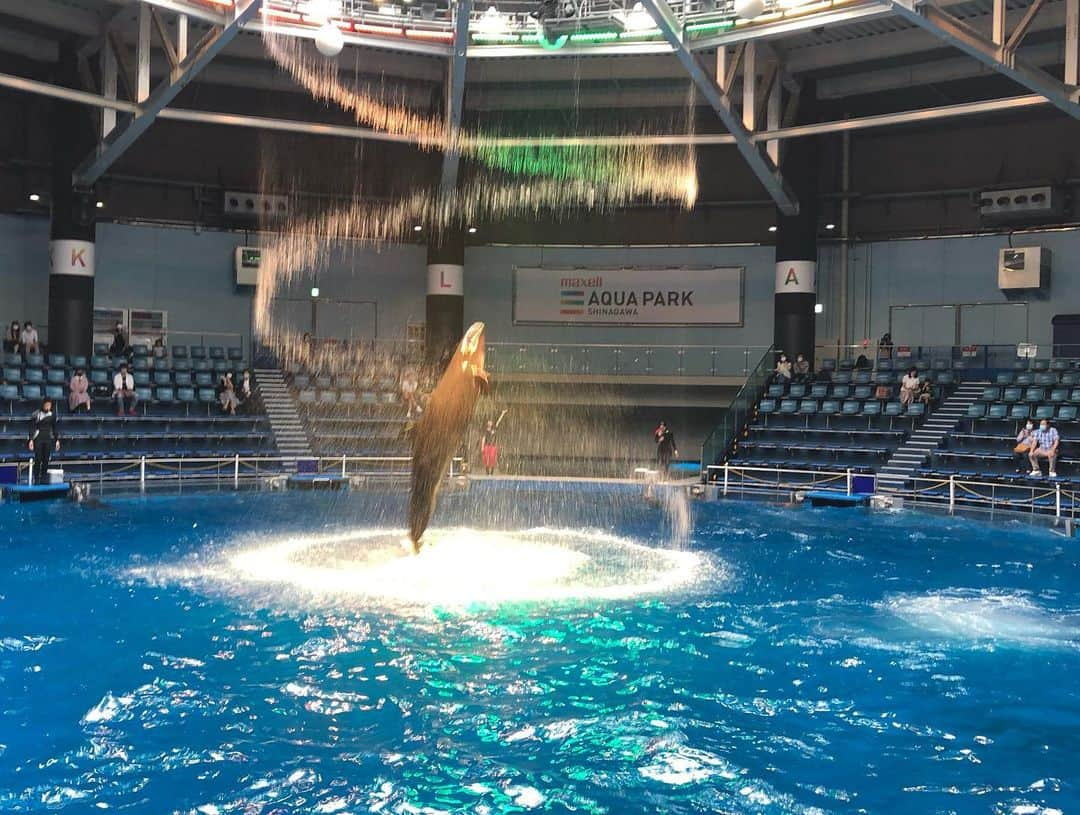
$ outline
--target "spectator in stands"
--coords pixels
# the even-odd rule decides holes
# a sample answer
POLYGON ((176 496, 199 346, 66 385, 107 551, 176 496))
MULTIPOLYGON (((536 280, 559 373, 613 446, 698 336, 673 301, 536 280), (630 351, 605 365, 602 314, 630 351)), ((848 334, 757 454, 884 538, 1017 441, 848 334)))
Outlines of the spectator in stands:
POLYGON ((401 376, 400 383, 400 387, 402 398, 407 408, 407 418, 410 419, 422 412, 418 402, 417 397, 419 386, 419 376, 415 368, 411 366, 404 369, 401 376))
POLYGON ((664 420, 660 422, 654 432, 654 436, 657 446, 657 468, 662 478, 667 479, 672 458, 678 458, 678 452, 674 435, 664 420))
POLYGON ((1033 434, 1034 443, 1029 454, 1029 460, 1031 464, 1031 476, 1036 477, 1041 476, 1041 471, 1039 463, 1039 458, 1047 458, 1049 466, 1048 477, 1057 478, 1056 467, 1056 462, 1060 440, 1059 432, 1049 424, 1048 420, 1042 419, 1038 428, 1033 434))
POLYGON ((29 354, 35 354, 40 353, 40 346, 38 332, 31 321, 26 321, 23 327, 20 337, 20 341, 24 353, 29 354))
POLYGON ((871 370, 873 366, 871 362, 864 354, 860 354, 854 364, 854 370, 871 370))
POLYGON ((21 337, 21 324, 16 320, 11 323, 8 336, 4 339, 4 351, 8 353, 20 353, 22 348, 21 337))
POLYGON ((47 484, 47 472, 52 453, 60 450, 60 437, 57 427, 57 419, 51 399, 46 398, 42 403, 40 409, 33 413, 30 420, 28 447, 34 454, 33 473, 33 484, 47 484))
POLYGON ((167 354, 166 347, 162 337, 157 337, 154 342, 152 349, 152 353, 155 358, 164 358, 167 354))
POLYGON ((781 353, 775 367, 774 376, 776 382, 785 384, 791 381, 793 371, 792 364, 788 359, 785 354, 781 353))
POLYGON ((125 363, 120 365, 119 372, 113 377, 113 397, 116 402, 118 416, 123 416, 125 412, 125 403, 126 401, 128 415, 135 416, 138 398, 134 388, 134 378, 128 371, 128 367, 125 363))
POLYGON ((890 332, 886 332, 881 338, 878 343, 878 359, 888 359, 892 357, 893 345, 890 332))
POLYGON ((927 379, 922 379, 915 393, 915 401, 922 403, 927 411, 932 410, 933 394, 933 387, 927 379))
POLYGON ((131 349, 124 331, 122 323, 118 322, 115 327, 112 342, 110 346, 109 352, 112 357, 129 357, 131 353, 131 349))
POLYGON ((900 397, 901 404, 908 405, 913 401, 920 384, 918 373, 916 367, 911 367, 901 380, 900 397))
POLYGON ((1034 435, 1034 427, 1033 422, 1029 420, 1025 424, 1020 430, 1016 437, 1016 444, 1014 448, 1014 453, 1016 460, 1016 472, 1021 473, 1025 471, 1024 467, 1025 461, 1029 456, 1035 444, 1034 435))
POLYGON ((240 403, 236 393, 235 385, 231 371, 227 371, 223 376, 219 385, 219 397, 222 408, 225 412, 231 415, 236 415, 236 409, 240 403))
POLYGON ((797 355, 793 370, 794 374, 793 381, 805 383, 809 381, 810 377, 810 364, 801 353, 797 355))
POLYGON ((253 397, 253 384, 251 380, 251 374, 249 369, 243 369, 241 379, 237 387, 237 395, 241 405, 243 405, 250 413, 250 403, 253 397))
POLYGON ((91 409, 91 399, 89 393, 89 381, 83 369, 78 367, 73 374, 69 383, 69 410, 73 413, 82 408, 85 412, 89 413, 91 409))

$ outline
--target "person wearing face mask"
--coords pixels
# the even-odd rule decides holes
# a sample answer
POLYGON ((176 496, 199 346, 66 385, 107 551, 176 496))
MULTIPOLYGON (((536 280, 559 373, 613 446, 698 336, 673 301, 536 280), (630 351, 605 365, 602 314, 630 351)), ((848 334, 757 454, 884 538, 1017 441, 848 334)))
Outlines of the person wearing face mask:
POLYGON ((1016 472, 1021 473, 1025 472, 1025 468, 1026 460, 1029 455, 1034 444, 1034 424, 1029 420, 1020 430, 1016 437, 1016 443, 1014 449, 1016 472))
POLYGON ((1049 466, 1048 477, 1057 478, 1056 467, 1056 462, 1060 440, 1059 432, 1048 424, 1050 423, 1045 419, 1040 422, 1039 427, 1033 434, 1034 443, 1029 454, 1029 460, 1031 464, 1031 477, 1041 476, 1041 471, 1038 459, 1047 458, 1049 466))
POLYGON ((240 381, 237 386, 237 395, 240 401, 240 404, 244 407, 246 411, 250 412, 252 408, 250 401, 253 396, 253 385, 251 378, 250 370, 244 369, 242 373, 240 381))

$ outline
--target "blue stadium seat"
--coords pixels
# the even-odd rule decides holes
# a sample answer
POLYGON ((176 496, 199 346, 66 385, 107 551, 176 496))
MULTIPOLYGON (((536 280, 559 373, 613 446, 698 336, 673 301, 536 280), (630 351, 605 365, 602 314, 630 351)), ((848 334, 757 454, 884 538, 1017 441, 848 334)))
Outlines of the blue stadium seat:
POLYGON ((947 359, 936 358, 931 361, 931 370, 938 372, 945 371, 951 369, 951 360, 947 359))
POLYGON ((231 364, 225 360, 215 360, 213 363, 213 369, 216 374, 223 374, 232 369, 231 364))
POLYGON ((1068 400, 1068 390, 1065 388, 1053 388, 1048 397, 1048 401, 1054 404, 1059 404, 1068 400))
POLYGON ((828 394, 828 385, 821 383, 816 383, 811 386, 810 396, 816 399, 824 399, 828 394))
MULTIPOLYGON (((299 390, 303 390, 309 388, 311 383, 308 376, 302 374, 294 376, 293 385, 299 390)), ((783 390, 781 385, 781 396, 783 391, 783 390)))
POLYGON ((45 385, 45 396, 55 402, 63 401, 65 394, 63 385, 50 384, 45 385))
MULTIPOLYGON (((782 384, 775 383, 768 386, 767 391, 767 396, 771 398, 779 398, 783 396, 785 392, 785 386, 782 384)), ((299 383, 296 387, 302 387, 299 383)))
POLYGON ((65 384, 67 380, 66 371, 62 368, 49 368, 46 374, 46 380, 48 384, 61 385, 65 384))
POLYGON ((150 372, 145 370, 136 370, 133 374, 133 378, 134 382, 137 387, 146 387, 150 385, 151 381, 150 376, 150 372))
POLYGON ((95 369, 90 372, 90 383, 97 385, 109 385, 112 380, 108 372, 102 369, 95 369))
POLYGON ((886 403, 884 410, 884 415, 891 417, 897 417, 903 414, 903 405, 897 401, 890 401, 886 403))
POLYGON ((187 345, 176 345, 171 348, 171 355, 174 361, 177 360, 187 360, 189 357, 187 345))
POLYGON ((853 381, 855 385, 864 385, 872 383, 872 375, 870 371, 861 370, 855 372, 853 375, 853 381))
POLYGON ((1048 371, 1050 366, 1050 361, 1047 359, 1034 359, 1031 364, 1031 370, 1037 372, 1044 371, 1048 371))
POLYGON ((197 395, 194 388, 186 386, 176 388, 176 396, 178 401, 189 405, 197 402, 197 395))
POLYGON ((874 378, 874 383, 878 385, 890 386, 894 383, 895 379, 892 373, 888 372, 878 372, 874 378))
POLYGON ((1071 392, 1069 398, 1069 402, 1075 402, 1080 403, 1080 388, 1074 388, 1071 392))
POLYGON ((1076 372, 1068 371, 1061 374, 1060 381, 1060 385, 1068 387, 1072 387, 1080 383, 1080 376, 1076 372))
POLYGON ((74 355, 70 357, 70 366, 73 368, 81 368, 85 369, 87 366, 87 357, 83 355, 74 355))
POLYGON ((1002 396, 1003 400, 1009 403, 1021 401, 1022 392, 1020 387, 1012 386, 1004 388, 1002 396))
POLYGON ((853 368, 854 364, 852 359, 844 359, 839 361, 839 370, 845 372, 850 372, 853 368))
POLYGON ((209 350, 209 356, 211 360, 223 360, 226 358, 224 347, 216 346, 212 346, 209 350))
POLYGON ((1009 418, 1013 420, 1024 420, 1030 417, 1030 406, 1025 403, 1017 403, 1011 406, 1009 413, 1009 418))
POLYGON ((894 361, 890 358, 883 358, 878 360, 877 367, 879 371, 894 371, 894 361))
POLYGON ((869 400, 872 395, 872 386, 868 384, 864 385, 859 385, 855 386, 853 394, 855 399, 862 400, 869 400))
POLYGON ((929 361, 920 358, 916 360, 913 364, 917 371, 921 373, 928 371, 930 367, 929 361))
POLYGON ((1047 419, 1049 420, 1054 418, 1055 410, 1053 405, 1040 405, 1036 407, 1033 417, 1036 420, 1047 419))
POLYGON ((840 404, 838 400, 834 399, 824 399, 821 403, 819 413, 825 415, 834 415, 839 412, 840 404))
POLYGON ((378 395, 373 391, 363 391, 361 394, 361 403, 367 405, 374 405, 378 403, 378 395))
POLYGON ((319 404, 326 405, 333 405, 337 404, 337 392, 333 390, 321 390, 318 395, 319 404))
POLYGON ((925 415, 925 405, 921 402, 910 402, 907 407, 906 415, 910 417, 920 417, 925 415))
POLYGON ((777 408, 777 404, 774 398, 763 398, 758 407, 758 413, 767 415, 775 412, 777 408))
POLYGON ((1041 372, 1034 375, 1034 386, 1051 387, 1058 383, 1056 374, 1048 372, 1041 372))
POLYGON ((150 358, 143 356, 145 357, 135 357, 132 364, 133 371, 150 371, 150 358))
POLYGON ((109 367, 115 370, 119 368, 123 364, 127 363, 128 360, 123 356, 113 356, 109 358, 109 367))
POLYGON ((1019 371, 1024 371, 1028 370, 1029 364, 1029 360, 1026 358, 1018 358, 1014 360, 1012 366, 1014 370, 1019 371))
POLYGON ((13 384, 6 384, 4 385, 0 385, 0 400, 3 400, 11 402, 20 400, 20 390, 18 386, 13 384))
POLYGON ((314 404, 316 401, 316 393, 314 389, 304 389, 299 392, 298 397, 298 401, 302 404, 314 404))
POLYGON ((205 371, 200 371, 195 373, 195 384, 200 387, 214 387, 214 379, 212 373, 205 371))
POLYGON ((851 373, 848 371, 839 371, 834 375, 833 380, 834 384, 839 385, 851 385, 851 373))
POLYGON ((995 380, 996 384, 1005 386, 1013 384, 1015 376, 1013 373, 1005 372, 999 372, 996 376, 995 380))
POLYGON ((99 369, 110 369, 110 361, 108 357, 103 355, 95 355, 91 357, 90 363, 92 368, 99 369))
POLYGON ((802 415, 816 415, 818 408, 818 404, 816 400, 812 399, 803 399, 800 403, 798 412, 802 415))
POLYGON ((36 401, 40 401, 43 396, 43 390, 41 384, 26 384, 22 386, 21 392, 23 400, 36 401))
POLYGON ((27 367, 42 368, 45 364, 45 358, 43 354, 39 353, 27 354, 25 358, 27 367))
POLYGON ((861 404, 857 400, 844 400, 841 410, 843 416, 853 416, 858 415, 861 409, 861 404))
POLYGON ((109 344, 102 342, 95 342, 93 345, 93 355, 107 355, 109 348, 109 344))
POLYGON ((332 385, 332 378, 328 375, 320 375, 315 378, 315 384, 318 389, 329 389, 332 385))
POLYGON ((206 350, 204 346, 198 346, 192 345, 190 348, 190 358, 193 360, 206 360, 206 350))
POLYGON ((136 385, 135 389, 135 393, 140 402, 145 404, 151 402, 153 398, 153 394, 151 388, 148 386, 142 386, 136 385))
POLYGON ((25 382, 35 384, 45 384, 45 373, 43 369, 39 367, 32 367, 25 370, 23 374, 25 382))
POLYGON ((989 406, 987 413, 987 418, 994 420, 1005 420, 1008 416, 1009 406, 1002 403, 996 403, 989 406))
POLYGON ((333 377, 333 386, 340 390, 346 390, 354 387, 354 381, 352 376, 347 374, 338 374, 333 377))
POLYGON ((980 419, 985 417, 987 408, 986 404, 982 402, 976 402, 968 406, 967 414, 967 418, 980 419))
POLYGON ((980 399, 984 401, 991 402, 996 401, 1001 396, 1001 388, 993 386, 989 386, 983 389, 980 399))
POLYGON ((151 364, 153 371, 169 371, 171 367, 169 360, 163 357, 153 357, 151 364))
POLYGON ((955 374, 951 371, 942 371, 937 373, 935 378, 936 384, 944 386, 951 386, 955 381, 955 374))
POLYGON ((137 344, 131 347, 133 355, 136 359, 142 357, 149 357, 151 354, 150 347, 145 344, 137 344))
POLYGON ((243 351, 241 347, 229 347, 227 353, 227 357, 230 361, 239 362, 243 360, 243 351))
POLYGON ((1044 388, 1039 387, 1028 387, 1024 394, 1024 401, 1031 403, 1038 403, 1043 401, 1045 396, 1044 388))
POLYGON ((1067 422, 1075 421, 1077 417, 1077 407, 1073 405, 1062 405, 1058 411, 1058 421, 1067 422))
POLYGON ((213 372, 213 365, 209 360, 203 359, 193 360, 193 369, 197 372, 213 372))
POLYGON ((175 402, 175 393, 173 387, 161 386, 155 389, 154 393, 155 399, 157 402, 170 404, 175 402))
POLYGON ((843 385, 834 385, 832 389, 832 396, 837 399, 843 400, 849 398, 850 394, 850 386, 845 384, 843 385))
POLYGON ((832 358, 827 358, 822 360, 821 370, 831 372, 836 370, 836 359, 832 358))
POLYGON ((1067 371, 1069 367, 1069 363, 1068 360, 1062 359, 1055 359, 1051 361, 1050 370, 1059 373, 1067 371))
POLYGON ((4 353, 3 358, 3 365, 7 367, 21 367, 23 363, 23 360, 21 355, 17 353, 4 353))
POLYGON ((186 359, 178 359, 173 361, 173 370, 177 371, 188 372, 192 371, 192 364, 190 360, 186 359))
POLYGON ((177 370, 173 375, 175 384, 178 386, 191 386, 193 382, 193 378, 191 372, 186 370, 182 371, 177 370))
POLYGON ((786 398, 781 400, 778 412, 783 415, 792 415, 796 413, 798 409, 798 401, 792 398, 786 398))
POLYGON ((203 404, 213 404, 217 402, 217 398, 214 388, 200 387, 198 390, 198 401, 203 404))
POLYGON ((357 403, 357 395, 355 391, 349 390, 345 390, 340 393, 339 398, 340 403, 344 405, 351 405, 357 403))
POLYGON ((172 383, 171 373, 167 370, 162 371, 154 371, 153 376, 153 383, 157 386, 170 386, 172 383))
POLYGON ((1034 375, 1030 373, 1019 373, 1015 379, 1015 385, 1022 388, 1029 387, 1034 384, 1034 375))
POLYGON ((3 379, 6 383, 11 384, 22 383, 22 369, 18 367, 6 366, 3 369, 3 379))
POLYGON ((862 407, 862 415, 867 416, 877 416, 881 414, 881 402, 870 400, 864 403, 862 407))
POLYGON ((62 368, 66 366, 67 362, 67 358, 65 354, 55 353, 49 353, 47 359, 49 367, 57 367, 62 368))

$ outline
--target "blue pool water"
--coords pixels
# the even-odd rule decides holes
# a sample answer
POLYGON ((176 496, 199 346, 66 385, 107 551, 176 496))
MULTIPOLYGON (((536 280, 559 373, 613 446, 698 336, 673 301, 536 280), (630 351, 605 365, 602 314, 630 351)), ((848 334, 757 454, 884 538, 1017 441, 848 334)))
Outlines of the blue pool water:
POLYGON ((639 491, 574 487, 539 492, 475 483, 467 493, 446 496, 433 546, 416 560, 396 554, 403 495, 262 493, 107 498, 100 503, 0 506, 0 812, 98 813, 512 813, 1070 813, 1080 807, 1080 603, 1076 542, 1016 524, 994 526, 933 516, 774 507, 742 503, 692 504, 689 536, 665 553, 687 507, 642 501, 639 491))

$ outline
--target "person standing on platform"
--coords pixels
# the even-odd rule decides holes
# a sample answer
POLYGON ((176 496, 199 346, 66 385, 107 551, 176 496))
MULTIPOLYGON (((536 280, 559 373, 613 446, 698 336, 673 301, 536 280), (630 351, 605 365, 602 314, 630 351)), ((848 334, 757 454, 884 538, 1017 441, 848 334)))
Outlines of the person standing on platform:
POLYGON ((131 349, 123 328, 123 324, 118 322, 115 327, 113 339, 109 349, 110 356, 114 358, 128 358, 131 354, 131 349))
POLYGON ((664 480, 668 477, 672 459, 678 457, 678 452, 674 434, 667 425, 665 421, 661 421, 654 432, 654 436, 657 446, 657 468, 664 480))
POLYGON ((497 438, 498 427, 508 411, 503 410, 496 421, 488 420, 481 438, 481 456, 483 465, 488 476, 493 475, 497 464, 498 453, 497 438))
POLYGON ((51 399, 45 399, 40 408, 32 414, 30 421, 28 448, 34 455, 32 478, 32 484, 37 485, 47 483, 47 472, 52 453, 60 450, 61 443, 57 425, 57 419, 51 399))

